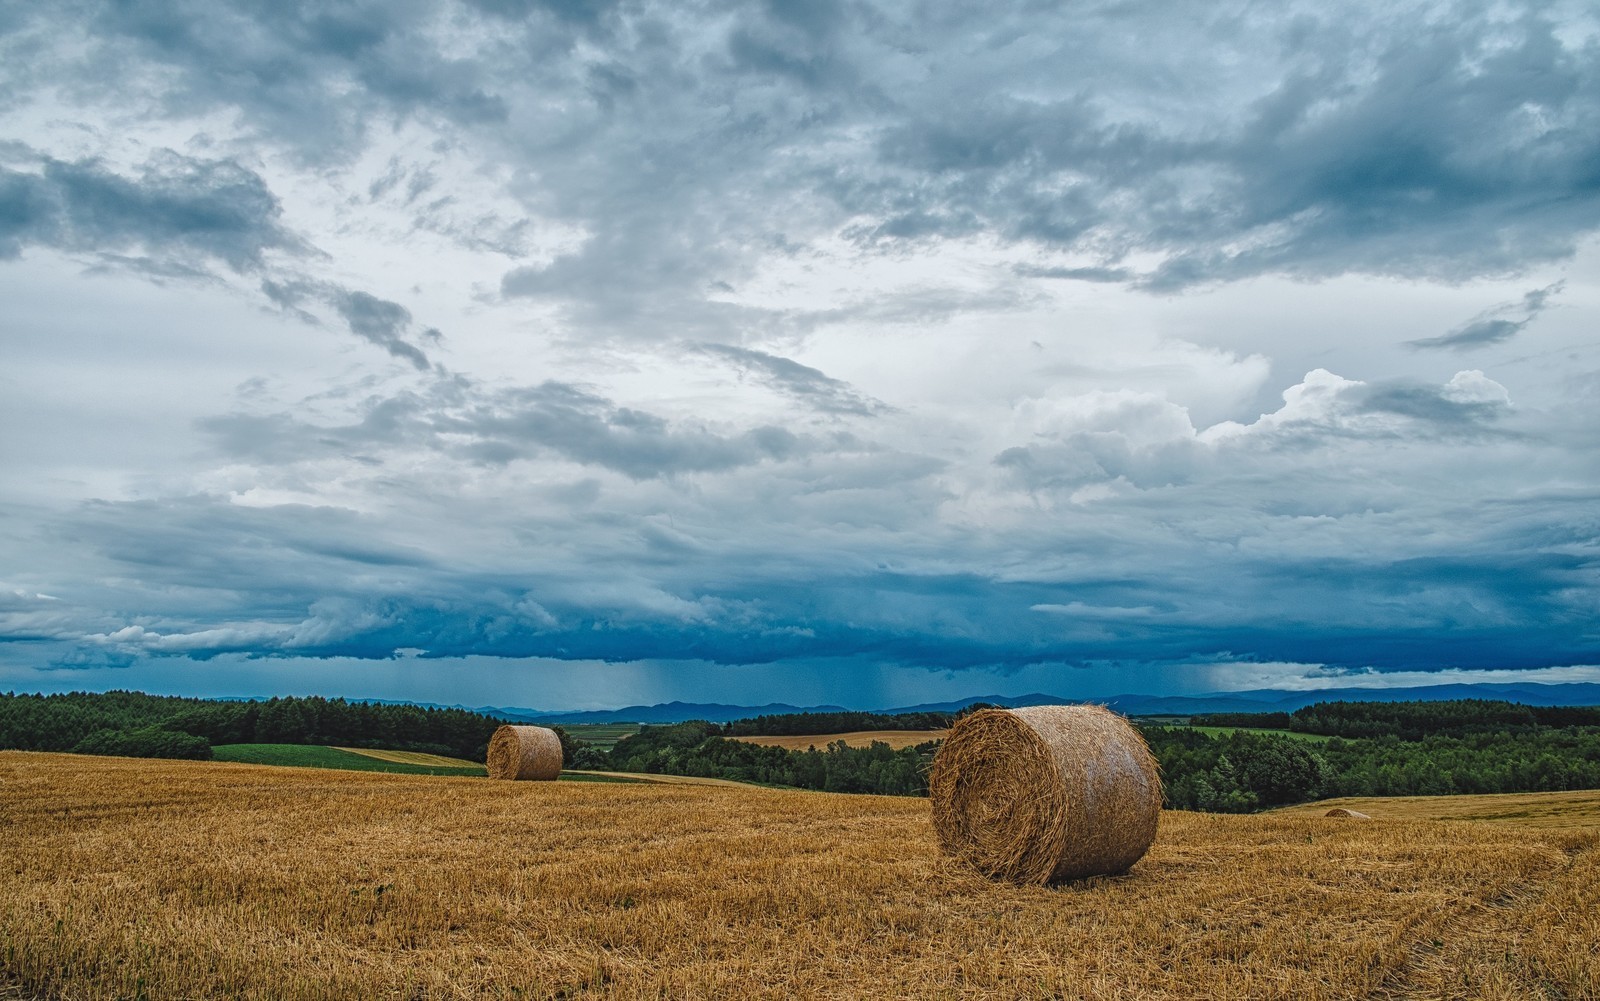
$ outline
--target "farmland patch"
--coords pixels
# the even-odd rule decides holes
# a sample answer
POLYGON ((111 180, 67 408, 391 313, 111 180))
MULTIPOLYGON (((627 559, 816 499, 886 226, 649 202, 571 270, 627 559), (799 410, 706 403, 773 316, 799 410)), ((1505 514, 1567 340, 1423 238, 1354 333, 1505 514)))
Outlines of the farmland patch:
POLYGON ((1600 889, 1596 830, 1531 827, 1511 819, 1461 824, 1391 817, 1353 823, 1284 813, 1238 817, 1166 812, 1153 849, 1125 878, 1096 878, 1051 889, 994 883, 938 853, 925 800, 686 785, 491 782, 461 778, 0 752, 0 868, 9 881, 0 901, 0 974, 39 996, 182 998, 843 997, 1345 998, 1371 996, 1489 996, 1505 984, 1538 984, 1549 996, 1591 997, 1600 978, 1593 918, 1582 910, 1600 889))

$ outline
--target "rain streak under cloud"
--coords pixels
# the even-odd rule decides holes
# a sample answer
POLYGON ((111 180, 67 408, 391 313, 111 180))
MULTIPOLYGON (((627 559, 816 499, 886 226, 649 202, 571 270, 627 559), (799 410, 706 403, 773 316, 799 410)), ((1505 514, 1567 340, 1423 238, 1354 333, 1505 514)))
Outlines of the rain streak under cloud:
POLYGON ((1170 4, 576 3, 567 0, 293 3, 86 1, 7 8, 0 24, 0 689, 140 688, 189 694, 320 693, 559 708, 682 699, 891 705, 988 692, 1079 695, 1483 679, 1600 681, 1600 22, 1587 4, 1217 5, 1175 12, 1170 4))

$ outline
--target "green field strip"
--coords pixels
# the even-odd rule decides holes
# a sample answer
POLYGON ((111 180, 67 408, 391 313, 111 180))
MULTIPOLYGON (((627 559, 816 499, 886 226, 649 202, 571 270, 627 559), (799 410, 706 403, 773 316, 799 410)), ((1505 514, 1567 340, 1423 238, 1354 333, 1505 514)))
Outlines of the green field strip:
POLYGON ((416 775, 466 776, 485 777, 485 771, 482 765, 454 766, 425 765, 388 761, 327 746, 282 744, 226 744, 213 746, 214 760, 241 763, 416 775))

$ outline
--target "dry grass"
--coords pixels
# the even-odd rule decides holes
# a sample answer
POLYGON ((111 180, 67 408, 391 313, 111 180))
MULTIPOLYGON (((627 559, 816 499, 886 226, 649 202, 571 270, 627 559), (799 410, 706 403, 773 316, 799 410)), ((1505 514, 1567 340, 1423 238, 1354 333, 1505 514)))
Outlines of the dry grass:
POLYGON ((623 779, 639 782, 668 785, 688 785, 708 787, 731 787, 749 790, 763 788, 743 782, 707 777, 687 776, 653 773, 621 772, 566 769, 562 774, 569 775, 582 775, 623 779))
POLYGON ((32 995, 78 998, 662 998, 1109 998, 1596 997, 1600 992, 1593 900, 1600 889, 1600 833, 1389 819, 1357 824, 1281 815, 1235 817, 1166 813, 1157 843, 1128 877, 1041 888, 992 883, 938 853, 924 800, 688 786, 512 782, 2 752, 0 758, 0 976, 32 995))
POLYGON ((1283 808, 1276 813, 1285 816, 1308 816, 1324 814, 1331 808, 1343 808, 1359 812, 1379 820, 1461 820, 1506 822, 1526 827, 1558 829, 1600 829, 1600 790, 1589 791, 1441 797, 1349 797, 1283 808))
POLYGON ((899 730, 879 730, 817 735, 741 736, 733 739, 750 743, 802 751, 812 747, 822 750, 830 744, 841 740, 851 747, 865 748, 875 742, 887 744, 895 750, 945 738, 948 731, 943 729, 909 731, 899 730))
POLYGON ((333 749, 360 755, 378 760, 395 763, 447 767, 484 767, 482 763, 446 756, 416 752, 346 747, 337 747, 333 749))

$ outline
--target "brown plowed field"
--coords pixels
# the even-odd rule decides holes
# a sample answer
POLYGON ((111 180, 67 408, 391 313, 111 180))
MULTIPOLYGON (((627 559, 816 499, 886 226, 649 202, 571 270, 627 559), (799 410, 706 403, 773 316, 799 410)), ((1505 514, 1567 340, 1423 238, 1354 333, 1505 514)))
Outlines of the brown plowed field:
POLYGON ((1129 875, 1051 889, 993 884, 938 854, 925 800, 747 789, 635 784, 538 783, 0 752, 0 980, 34 997, 179 999, 716 998, 1591 998, 1600 996, 1600 832, 1484 822, 1383 819, 1355 822, 1279 814, 1244 817, 1167 813, 1154 849, 1129 875))

